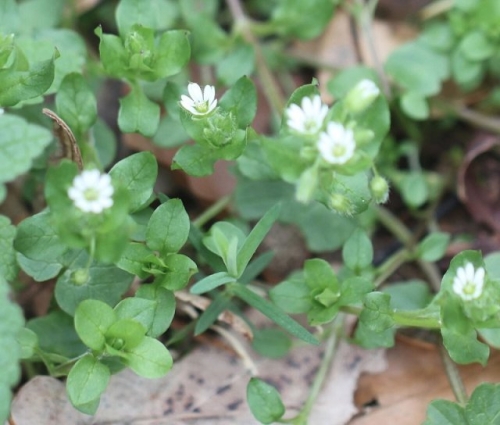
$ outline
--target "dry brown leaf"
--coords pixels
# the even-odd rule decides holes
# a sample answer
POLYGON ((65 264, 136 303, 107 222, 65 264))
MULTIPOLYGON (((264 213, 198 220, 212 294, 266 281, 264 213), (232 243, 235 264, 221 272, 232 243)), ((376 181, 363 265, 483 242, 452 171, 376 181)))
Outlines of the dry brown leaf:
MULTIPOLYGON (((408 425, 420 425, 425 419, 427 406, 432 400, 439 399, 454 400, 453 394, 444 371, 440 356, 437 349, 424 349, 414 345, 399 343, 395 347, 387 351, 387 359, 389 366, 385 371, 379 374, 365 375, 360 379, 357 395, 357 406, 376 403, 377 407, 367 408, 365 414, 351 421, 348 425, 385 425, 389 424, 408 425)), ((493 352, 486 368, 477 364, 461 366, 459 370, 466 387, 470 394, 476 386, 483 382, 500 382, 500 352, 493 352)))
MULTIPOLYGON (((218 316, 218 320, 227 324, 237 332, 249 340, 253 340, 253 332, 247 323, 240 317, 230 311, 225 310, 218 316)), ((192 294, 186 291, 178 291, 174 293, 178 300, 193 306, 203 311, 211 304, 211 299, 198 295, 192 294)))
POLYGON ((458 194, 460 198, 475 219, 480 222, 487 224, 497 232, 500 232, 500 162, 498 156, 500 149, 500 139, 495 136, 482 134, 476 137, 468 148, 460 168, 457 176, 458 194))

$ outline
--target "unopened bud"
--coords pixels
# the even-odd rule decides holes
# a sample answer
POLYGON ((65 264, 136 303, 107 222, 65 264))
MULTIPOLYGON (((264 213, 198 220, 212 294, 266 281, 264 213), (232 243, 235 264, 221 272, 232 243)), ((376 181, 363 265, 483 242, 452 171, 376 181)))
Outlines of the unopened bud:
POLYGON ((344 105, 349 112, 353 114, 358 114, 362 112, 368 108, 375 100, 380 94, 380 90, 376 84, 372 80, 364 79, 357 84, 354 88, 349 91, 344 101, 344 105))
POLYGON ((370 184, 370 189, 372 196, 376 203, 384 203, 388 200, 389 192, 389 187, 388 183, 386 179, 380 176, 376 175, 371 179, 370 184))

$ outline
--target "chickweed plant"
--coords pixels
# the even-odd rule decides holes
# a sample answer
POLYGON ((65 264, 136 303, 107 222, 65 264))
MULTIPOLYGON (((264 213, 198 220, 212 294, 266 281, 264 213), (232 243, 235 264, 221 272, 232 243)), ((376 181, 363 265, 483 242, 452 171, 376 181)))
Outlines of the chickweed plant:
MULTIPOLYGON (((444 82, 465 93, 496 80, 500 74, 500 3, 496 0, 439 0, 427 8, 417 38, 394 51, 384 64, 332 70, 331 78, 320 87, 316 79, 292 88, 290 75, 306 64, 286 52, 294 41, 318 38, 338 11, 348 12, 363 38, 367 36, 378 1, 302 0, 257 1, 223 0, 105 0, 83 14, 74 0, 0 0, 0 200, 6 207, 16 195, 29 213, 13 221, 6 208, 0 218, 0 422, 8 418, 12 392, 22 377, 31 378, 35 372, 65 378, 68 397, 75 409, 93 416, 112 375, 125 368, 152 379, 166 375, 175 366, 167 345, 179 291, 205 296, 211 302, 189 329, 196 335, 208 330, 226 309, 245 317, 247 305, 263 313, 289 336, 309 344, 334 344, 344 337, 365 348, 393 347, 397 329, 409 327, 429 330, 439 341, 458 403, 436 400, 428 408, 426 424, 496 423, 500 386, 481 384, 468 399, 457 377, 454 364, 487 363, 491 347, 500 345, 500 281, 499 254, 468 250, 446 258, 451 235, 440 231, 434 213, 444 194, 453 190, 448 177, 423 168, 418 154, 426 142, 422 126, 453 116, 481 127, 489 117, 463 116, 442 93, 444 82), (116 141, 110 124, 123 133, 140 133, 162 148, 178 148, 171 167, 196 178, 213 174, 215 162, 226 162, 238 180, 234 193, 217 201, 197 218, 187 212, 182 200, 155 191, 159 164, 149 150, 116 158, 116 141), (293 225, 302 232, 311 256, 278 285, 268 284, 260 277, 273 255, 256 252, 276 220, 293 225), (45 316, 25 315, 14 300, 28 282, 54 286, 52 301, 45 316), (114 123, 106 123, 98 112, 97 94, 108 80, 120 81, 119 109, 114 123), (373 237, 379 227, 392 234, 398 250, 375 263, 373 237), (408 262, 417 265, 419 278, 391 285, 391 276, 408 262), (252 124, 265 102, 270 108, 270 131, 260 132, 252 124), (392 197, 400 199, 411 225, 389 210, 392 197), (319 254, 338 252, 342 265, 335 268, 319 254), (348 335, 344 321, 351 315, 358 317, 354 332, 348 335)), ((277 390, 256 376, 249 380, 246 400, 260 423, 306 424, 313 396, 295 418, 288 415, 277 390)), ((326 377, 322 366, 313 385, 319 388, 326 377)), ((326 365, 336 356, 333 348, 321 360, 326 365)), ((489 95, 491 104, 498 98, 498 86, 489 95)))

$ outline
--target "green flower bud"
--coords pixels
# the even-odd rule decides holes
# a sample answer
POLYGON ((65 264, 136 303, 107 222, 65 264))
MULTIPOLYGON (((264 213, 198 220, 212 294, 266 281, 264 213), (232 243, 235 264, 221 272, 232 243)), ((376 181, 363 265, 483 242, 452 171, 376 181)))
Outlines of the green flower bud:
POLYGON ((354 88, 349 91, 344 101, 344 106, 350 113, 354 114, 358 114, 366 110, 375 100, 379 95, 380 91, 376 84, 372 80, 364 79, 357 84, 354 88))
POLYGON ((330 307, 340 298, 340 294, 339 292, 335 292, 328 288, 326 288, 319 294, 314 297, 314 299, 324 306, 326 307, 330 307))
POLYGON ((342 215, 352 215, 353 211, 353 207, 351 202, 346 196, 336 193, 331 195, 329 200, 329 204, 330 208, 342 215))
POLYGON ((376 203, 384 203, 388 200, 389 192, 389 187, 388 183, 386 179, 378 175, 377 175, 372 178, 369 185, 372 196, 376 203))
POLYGON ((71 276, 71 281, 72 281, 74 285, 79 286, 84 285, 89 279, 89 274, 87 269, 79 269, 75 271, 74 271, 71 276))
POLYGON ((317 170, 314 166, 305 170, 301 175, 298 182, 296 193, 296 200, 303 203, 307 203, 311 201, 318 184, 318 175, 317 170))
POLYGON ((208 117, 206 121, 207 126, 203 130, 203 136, 210 146, 217 148, 223 147, 232 142, 238 128, 237 122, 233 114, 224 112, 219 109, 216 113, 208 117))

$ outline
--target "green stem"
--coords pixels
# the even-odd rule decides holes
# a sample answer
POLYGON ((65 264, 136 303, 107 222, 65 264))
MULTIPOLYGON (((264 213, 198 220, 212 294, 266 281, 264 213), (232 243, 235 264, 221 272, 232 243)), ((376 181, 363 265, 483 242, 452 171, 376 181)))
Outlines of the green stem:
POLYGON ((251 22, 244 13, 240 0, 225 0, 228 6, 235 23, 234 22, 235 29, 241 33, 247 42, 253 46, 255 52, 256 62, 256 68, 258 76, 263 87, 263 91, 269 103, 277 115, 281 114, 286 104, 285 98, 279 90, 279 86, 278 82, 274 77, 268 67, 259 42, 252 31, 252 26, 251 22))
POLYGON ((313 383, 306 402, 297 416, 287 421, 289 423, 296 425, 307 425, 308 418, 316 400, 323 386, 335 355, 338 343, 345 319, 344 315, 339 315, 331 324, 330 334, 326 340, 325 349, 321 363, 313 383))
MULTIPOLYGON (((394 321, 396 326, 403 327, 415 327, 429 329, 441 329, 441 323, 438 312, 423 310, 413 310, 411 311, 393 311, 391 315, 394 321)), ((363 310, 363 307, 348 305, 350 306, 342 306, 341 309, 342 312, 355 315, 359 317, 363 310)))
POLYGON ((227 195, 221 198, 207 209, 199 216, 192 222, 193 225, 200 228, 208 222, 215 217, 221 212, 229 205, 231 198, 229 195, 227 195))
POLYGON ((441 342, 439 347, 440 351, 440 354, 445 370, 447 377, 456 399, 460 404, 465 405, 468 400, 466 390, 456 365, 449 356, 449 354, 441 342))
POLYGON ((385 262, 380 265, 376 271, 377 277, 374 283, 375 288, 377 288, 384 283, 386 279, 390 276, 405 262, 411 257, 407 249, 403 248, 387 259, 385 262))
POLYGON ((409 245, 413 242, 413 238, 412 234, 404 224, 391 212, 387 209, 379 205, 374 207, 376 213, 379 220, 399 241, 405 245, 409 245))

